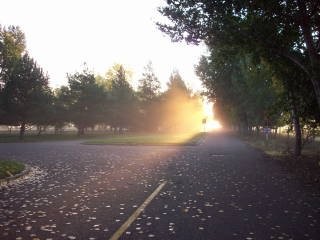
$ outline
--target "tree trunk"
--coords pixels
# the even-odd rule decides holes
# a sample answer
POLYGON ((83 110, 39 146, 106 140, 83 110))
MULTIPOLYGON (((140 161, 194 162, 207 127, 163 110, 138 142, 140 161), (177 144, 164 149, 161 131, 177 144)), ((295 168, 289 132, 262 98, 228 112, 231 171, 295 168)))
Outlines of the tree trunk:
POLYGON ((241 123, 242 121, 242 129, 243 135, 247 136, 249 132, 249 126, 247 116, 248 115, 244 112, 242 116, 241 123))
POLYGON ((42 127, 40 125, 38 128, 38 132, 37 136, 40 136, 42 132, 42 127))
POLYGON ((78 136, 80 136, 84 135, 84 127, 80 126, 78 128, 78 134, 77 132, 78 136))
POLYGON ((314 88, 318 105, 318 109, 320 110, 320 58, 314 42, 313 43, 313 38, 312 33, 313 35, 312 27, 311 18, 307 10, 307 4, 306 2, 302 0, 297 0, 300 18, 300 24, 302 31, 303 35, 310 61, 311 71, 310 75, 311 74, 310 78, 314 88))
POLYGON ((299 115, 298 117, 296 106, 293 106, 292 116, 293 120, 295 135, 295 148, 294 153, 296 157, 301 156, 302 142, 301 128, 300 124, 299 115))
POLYGON ((58 127, 56 125, 54 128, 54 134, 57 135, 58 131, 58 127))
POLYGON ((317 76, 312 76, 314 77, 311 77, 311 81, 313 85, 315 94, 316 96, 317 101, 318 105, 318 109, 320 110, 320 78, 315 77, 317 76))
POLYGON ((258 126, 256 126, 256 135, 259 136, 260 136, 260 127, 258 126))
POLYGON ((287 147, 286 152, 289 153, 290 151, 290 131, 292 130, 292 126, 291 126, 289 127, 288 127, 287 131, 286 146, 287 147))
POLYGON ((20 140, 23 140, 24 139, 25 131, 25 122, 23 121, 20 128, 20 132, 19 136, 20 140))
POLYGON ((297 103, 298 101, 295 96, 295 91, 296 89, 290 83, 292 82, 288 81, 289 86, 288 87, 288 96, 292 109, 292 121, 295 134, 295 143, 294 154, 296 157, 301 156, 302 144, 302 138, 300 122, 300 117, 299 115, 297 103))

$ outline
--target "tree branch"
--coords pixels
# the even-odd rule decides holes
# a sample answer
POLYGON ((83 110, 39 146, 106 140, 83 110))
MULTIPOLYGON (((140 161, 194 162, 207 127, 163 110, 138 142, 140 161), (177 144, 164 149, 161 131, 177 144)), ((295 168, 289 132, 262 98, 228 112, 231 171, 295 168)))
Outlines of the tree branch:
POLYGON ((296 57, 289 53, 282 51, 280 51, 280 54, 285 57, 292 61, 294 63, 298 66, 309 76, 311 76, 311 73, 310 72, 304 64, 296 57))

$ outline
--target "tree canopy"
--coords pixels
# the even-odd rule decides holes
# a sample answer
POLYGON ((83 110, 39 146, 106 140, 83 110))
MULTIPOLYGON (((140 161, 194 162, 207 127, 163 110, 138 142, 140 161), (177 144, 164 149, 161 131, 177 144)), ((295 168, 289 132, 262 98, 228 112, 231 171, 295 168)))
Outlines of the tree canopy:
POLYGON ((67 106, 69 113, 69 118, 75 125, 78 129, 78 134, 80 135, 84 134, 84 130, 88 127, 92 127, 96 124, 102 122, 103 114, 105 106, 105 95, 104 88, 97 84, 93 73, 91 73, 88 69, 84 68, 81 72, 77 72, 73 74, 68 74, 68 81, 69 85, 66 91, 66 96, 67 106))
POLYGON ((315 93, 318 104, 318 109, 320 109, 320 31, 319 27, 320 17, 320 2, 311 0, 305 1, 300 0, 286 1, 266 1, 262 0, 250 1, 237 1, 233 0, 229 1, 207 0, 196 1, 190 0, 178 0, 174 1, 168 0, 166 6, 160 8, 160 12, 170 20, 169 24, 158 23, 159 28, 171 36, 173 40, 177 41, 185 39, 187 42, 196 43, 203 41, 211 48, 217 47, 227 49, 236 49, 255 54, 271 62, 276 61, 280 58, 284 58, 290 61, 303 71, 311 82, 315 93))
POLYGON ((37 124, 37 123, 45 120, 39 117, 45 116, 51 103, 51 90, 48 85, 48 77, 44 75, 42 70, 28 54, 24 54, 21 58, 16 61, 4 88, 1 93, 2 99, 2 108, 4 111, 2 121, 7 124, 16 125, 21 125, 20 137, 23 138, 26 123, 30 123, 37 124))
POLYGON ((172 1, 168 0, 166 5, 158 10, 169 19, 169 23, 158 23, 158 27, 175 41, 185 41, 195 44, 203 41, 208 47, 210 55, 201 59, 196 72, 208 90, 204 93, 215 101, 215 111, 226 124, 239 125, 239 129, 247 131, 255 125, 259 126, 278 125, 283 116, 290 115, 290 121, 285 123, 293 124, 296 137, 296 156, 301 153, 301 135, 303 124, 319 125, 320 95, 320 2, 311 0, 273 1, 255 0, 255 1, 179 0, 172 1))

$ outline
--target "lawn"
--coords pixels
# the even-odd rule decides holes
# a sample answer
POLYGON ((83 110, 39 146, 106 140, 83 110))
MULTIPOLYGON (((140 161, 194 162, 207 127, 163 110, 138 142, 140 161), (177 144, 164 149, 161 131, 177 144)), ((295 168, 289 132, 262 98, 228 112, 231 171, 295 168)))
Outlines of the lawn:
POLYGON ((7 160, 0 160, 0 179, 6 178, 7 177, 11 177, 9 176, 17 174, 21 172, 25 169, 25 166, 21 163, 15 161, 7 160))
MULTIPOLYGON (((265 137, 262 135, 258 136, 248 136, 243 138, 246 142, 253 146, 262 150, 269 155, 274 156, 281 156, 292 155, 294 151, 295 140, 293 136, 288 137, 283 135, 278 135, 277 137, 273 136, 270 137, 268 141, 266 141, 265 137)), ((305 144, 305 145, 302 150, 302 155, 315 156, 319 156, 320 152, 320 141, 317 139, 316 141, 309 143, 305 144)))
POLYGON ((276 137, 272 136, 267 143, 263 136, 254 136, 243 138, 250 145, 263 151, 279 164, 285 169, 291 173, 297 178, 302 180, 303 183, 310 184, 320 187, 320 143, 319 138, 315 141, 304 146, 302 150, 302 154, 299 158, 294 156, 293 151, 295 140, 293 137, 288 137, 281 135, 276 137))
MULTIPOLYGON (((42 134, 39 136, 35 134, 26 134, 23 140, 20 140, 18 134, 0 134, 0 143, 24 142, 33 142, 52 141, 58 141, 79 140, 85 140, 94 138, 101 137, 102 133, 96 133, 98 134, 93 133, 89 133, 82 136, 78 136, 75 132, 69 132, 71 133, 53 134, 42 134)), ((107 134, 102 134, 105 135, 107 134)))
POLYGON ((84 142, 84 144, 103 145, 196 145, 200 139, 204 136, 205 133, 195 133, 191 134, 189 133, 187 134, 139 134, 117 135, 107 136, 102 138, 91 140, 84 142))

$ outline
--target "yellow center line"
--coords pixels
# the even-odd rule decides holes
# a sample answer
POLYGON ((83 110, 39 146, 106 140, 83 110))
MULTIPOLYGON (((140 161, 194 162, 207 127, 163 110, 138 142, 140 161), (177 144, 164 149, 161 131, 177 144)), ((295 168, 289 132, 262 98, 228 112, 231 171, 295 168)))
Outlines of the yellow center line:
POLYGON ((166 181, 165 181, 161 183, 154 191, 141 205, 123 224, 112 236, 109 240, 118 240, 120 237, 129 227, 137 218, 141 213, 150 203, 166 184, 168 182, 166 181))

